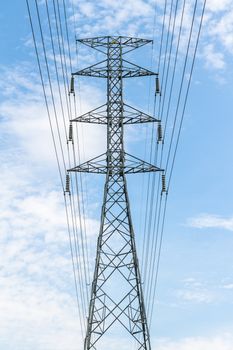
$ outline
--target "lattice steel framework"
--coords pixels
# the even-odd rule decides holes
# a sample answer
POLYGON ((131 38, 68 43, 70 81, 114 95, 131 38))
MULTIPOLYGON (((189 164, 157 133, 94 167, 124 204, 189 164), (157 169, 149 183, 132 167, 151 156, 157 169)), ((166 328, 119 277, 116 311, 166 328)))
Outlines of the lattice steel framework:
POLYGON ((102 52, 108 56, 106 60, 74 73, 73 76, 82 76, 101 77, 107 79, 107 103, 83 115, 73 119, 73 122, 81 122, 103 124, 107 125, 107 152, 68 171, 106 174, 106 178, 100 228, 97 246, 96 261, 90 301, 87 329, 84 350, 99 349, 100 339, 115 326, 116 335, 118 327, 124 328, 136 342, 138 349, 151 350, 150 340, 143 298, 142 288, 135 243, 135 239, 130 210, 125 174, 161 171, 157 167, 128 154, 124 150, 124 125, 160 121, 128 105, 123 102, 123 78, 153 75, 157 74, 134 64, 123 59, 124 54, 151 42, 150 40, 117 36, 106 36, 89 39, 77 40, 80 42, 102 52))

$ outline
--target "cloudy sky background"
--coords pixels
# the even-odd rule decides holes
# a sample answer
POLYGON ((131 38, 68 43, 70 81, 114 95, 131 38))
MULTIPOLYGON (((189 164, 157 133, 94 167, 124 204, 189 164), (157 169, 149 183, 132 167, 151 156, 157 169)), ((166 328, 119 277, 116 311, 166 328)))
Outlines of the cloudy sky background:
MULTIPOLYGON (((154 319, 151 334, 154 346, 161 350, 230 350, 233 346, 232 296, 233 292, 233 259, 232 255, 233 239, 232 179, 233 173, 232 152, 233 146, 232 135, 233 125, 231 109, 232 100, 233 10, 232 0, 209 0, 187 110, 169 199, 154 319)), ((0 14, 1 75, 0 112, 1 140, 0 252, 0 350, 40 350, 81 349, 82 345, 76 301, 63 200, 45 106, 36 64, 25 2, 17 0, 12 4, 2 3, 0 14)), ((113 2, 109 0, 93 1, 74 1, 78 29, 77 36, 82 37, 112 33, 151 37, 154 18, 154 1, 131 0, 113 2)), ((83 80, 81 102, 83 111, 104 103, 105 96, 99 87, 83 80)), ((101 152, 104 146, 102 129, 88 129, 84 141, 86 159, 101 152)), ((96 236, 98 228, 98 209, 93 206, 87 219, 87 228, 90 236, 96 236)), ((138 147, 143 137, 135 131, 130 131, 128 142, 131 149, 138 147)), ((81 66, 94 60, 86 51, 80 59, 81 66)), ((156 4, 164 5, 162 0, 156 4)))

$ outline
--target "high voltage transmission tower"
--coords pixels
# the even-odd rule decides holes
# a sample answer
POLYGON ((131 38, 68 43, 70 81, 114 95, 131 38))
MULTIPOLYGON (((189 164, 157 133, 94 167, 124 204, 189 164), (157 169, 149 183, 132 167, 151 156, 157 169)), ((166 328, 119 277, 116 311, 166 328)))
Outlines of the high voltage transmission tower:
POLYGON ((157 74, 123 59, 124 54, 151 42, 150 40, 118 36, 106 36, 79 40, 79 42, 99 51, 107 56, 106 60, 72 74, 71 83, 71 92, 74 92, 74 76, 87 76, 103 78, 107 78, 107 103, 83 115, 72 120, 72 122, 81 122, 107 125, 107 152, 68 171, 83 172, 106 175, 100 227, 97 248, 94 276, 92 284, 86 335, 84 349, 101 349, 104 343, 105 336, 108 331, 115 336, 121 336, 124 329, 130 336, 131 340, 135 340, 138 349, 151 350, 149 333, 142 290, 142 286, 136 250, 135 239, 130 209, 126 180, 126 174, 153 172, 161 171, 161 169, 125 152, 124 147, 124 126, 130 124, 137 124, 160 121, 128 105, 123 102, 123 78, 150 76, 157 74))

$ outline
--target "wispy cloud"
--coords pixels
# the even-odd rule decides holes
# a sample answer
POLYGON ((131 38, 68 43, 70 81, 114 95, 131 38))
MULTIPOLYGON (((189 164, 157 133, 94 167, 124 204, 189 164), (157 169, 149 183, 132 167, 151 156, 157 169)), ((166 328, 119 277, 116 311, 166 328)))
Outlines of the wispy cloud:
POLYGON ((211 11, 212 12, 226 11, 227 8, 232 4, 231 0, 210 0, 208 1, 207 2, 207 10, 211 11))
MULTIPOLYGON (((39 350, 51 350, 64 348, 75 349, 78 343, 82 343, 75 293, 69 242, 62 190, 59 183, 53 147, 41 89, 38 78, 29 73, 28 67, 14 69, 14 78, 5 70, 1 68, 2 78, 0 85, 5 94, 0 101, 1 133, 1 144, 0 159, 1 165, 0 180, 3 185, 0 200, 0 251, 0 330, 1 346, 6 343, 6 347, 11 350, 18 349, 31 350, 32 347, 39 350)), ((97 130, 93 137, 93 131, 86 130, 85 135, 85 141, 93 151, 98 152, 98 147, 104 144, 103 132, 99 131, 100 141, 96 147, 97 130)), ((99 223, 91 217, 86 217, 86 226, 89 240, 95 245, 95 238, 98 232, 99 223)), ((83 100, 83 109, 89 109, 87 100, 83 100)), ((93 89, 93 103, 98 97, 98 92, 95 96, 93 89)), ((81 256, 79 261, 81 269, 83 262, 81 256)))
POLYGON ((209 44, 204 47, 203 54, 205 56, 206 66, 208 68, 214 69, 218 69, 220 70, 225 68, 226 67, 226 63, 224 59, 224 53, 215 51, 216 49, 213 44, 209 44))
POLYGON ((41 283, 33 283, 18 274, 9 276, 0 276, 0 283, 1 287, 0 296, 0 308, 1 312, 0 323, 1 344, 6 344, 8 349, 20 349, 31 350, 32 348, 53 350, 54 348, 61 349, 67 346, 70 349, 75 349, 74 344, 81 342, 79 326, 74 303, 69 293, 60 290, 58 294, 57 288, 41 283))
MULTIPOLYGON (((62 194, 59 186, 54 154, 40 83, 37 74, 18 68, 2 70, 0 86, 3 98, 0 103, 1 131, 1 149, 0 156, 1 166, 0 179, 1 185, 0 207, 0 251, 0 340, 7 350, 43 350, 76 349, 81 342, 81 334, 76 311, 72 271, 62 194)), ((114 33, 128 35, 152 36, 154 16, 154 1, 131 0, 114 2, 106 0, 86 2, 74 0, 79 25, 77 36, 87 36, 114 33)), ((210 8, 209 21, 204 37, 217 39, 217 46, 222 41, 226 50, 231 52, 232 14, 228 9, 229 2, 213 0, 210 8), (215 11, 223 11, 219 14, 215 15, 215 11), (224 28, 224 19, 228 25, 224 28)), ((233 345, 232 338, 226 336, 212 339, 185 339, 178 342, 167 341, 160 343, 158 350, 171 350, 179 348, 181 350, 231 350, 233 345)), ((81 136, 84 146, 89 151, 80 156, 87 159, 102 152, 102 148, 105 147, 105 135, 103 129, 85 127, 81 136)), ((87 111, 102 103, 102 95, 97 88, 89 85, 82 85, 82 112, 87 111), (88 100, 83 96, 92 96, 88 100)), ((196 286, 192 291, 190 286, 179 294, 181 298, 194 302, 210 302, 204 288, 196 286)), ((87 217, 88 232, 92 235, 97 233, 98 222, 87 217)), ((219 49, 212 42, 209 47, 209 59, 215 60, 219 49)), ((218 225, 225 228, 227 219, 211 216, 212 221, 217 219, 218 225)), ((214 68, 222 69, 225 57, 219 56, 214 68)), ((233 230, 233 218, 227 229, 233 230)), ((189 24, 190 15, 187 11, 186 23, 189 24)), ((90 55, 85 55, 82 61, 90 59, 90 55)), ((199 221, 199 227, 214 227, 204 225, 199 221)), ((228 284, 225 288, 230 289, 232 285, 228 284)), ((163 5, 163 0, 156 3, 163 5)), ((161 21, 160 15, 156 20, 161 21)))
POLYGON ((207 290, 201 289, 197 290, 197 289, 195 290, 181 290, 177 292, 177 296, 183 301, 188 302, 201 304, 199 303, 211 303, 214 299, 213 295, 207 290))
POLYGON ((227 283, 229 284, 224 284, 222 288, 229 290, 233 290, 233 283, 227 283))
POLYGON ((216 336, 204 337, 195 337, 185 338, 175 341, 170 341, 166 339, 164 340, 159 340, 156 345, 157 350, 177 350, 175 349, 184 350, 231 350, 233 347, 233 341, 232 332, 229 332, 229 333, 217 335, 216 336))
POLYGON ((83 35, 87 36, 104 34, 104 35, 116 33, 120 31, 119 35, 135 35, 141 32, 147 32, 148 26, 151 27, 153 23, 154 7, 155 6, 152 1, 136 0, 124 1, 122 0, 115 2, 108 0, 102 0, 97 2, 75 1, 72 2, 75 4, 76 20, 78 21, 79 25, 77 29, 79 35, 83 35))
POLYGON ((216 293, 214 293, 213 288, 196 280, 192 278, 190 278, 183 281, 183 288, 177 291, 176 294, 177 298, 182 302, 185 302, 195 304, 200 304, 205 303, 203 304, 208 304, 216 300, 216 293))
MULTIPOLYGON (((156 6, 153 1, 139 0, 135 1, 119 1, 115 3, 108 0, 102 0, 97 2, 74 1, 76 14, 76 20, 78 24, 77 31, 77 35, 87 37, 99 35, 114 35, 112 34, 135 36, 147 36, 150 38, 155 33, 155 41, 159 40, 163 19, 164 1, 156 2, 156 6), (154 22, 154 15, 157 20, 154 22)), ((233 52, 233 39, 232 35, 233 21, 233 5, 231 0, 208 0, 206 6, 206 10, 200 44, 199 51, 202 53, 199 56, 204 62, 208 69, 221 70, 226 67, 228 61, 229 55, 231 56, 233 52)), ((181 42, 181 46, 186 47, 192 16, 194 2, 190 0, 186 2, 185 12, 183 22, 183 28, 181 42)), ((178 29, 182 10, 180 5, 178 12, 176 24, 178 29)), ((168 27, 169 16, 167 16, 166 22, 168 27)), ((200 12, 196 18, 200 19, 200 12)), ((196 30, 194 30, 194 36, 196 36, 196 30)), ((73 20, 72 15, 69 19, 73 20)))
POLYGON ((188 226, 201 229, 206 228, 211 228, 222 229, 226 230, 233 231, 233 217, 224 217, 216 215, 208 214, 202 214, 198 216, 187 220, 187 224, 188 226))

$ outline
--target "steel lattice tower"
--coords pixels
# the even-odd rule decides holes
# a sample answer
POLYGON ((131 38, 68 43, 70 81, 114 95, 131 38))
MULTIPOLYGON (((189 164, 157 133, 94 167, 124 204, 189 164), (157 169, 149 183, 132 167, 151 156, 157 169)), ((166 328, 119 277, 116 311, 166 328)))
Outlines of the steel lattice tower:
POLYGON ((84 172, 100 174, 106 174, 106 178, 100 228, 97 246, 96 262, 92 286, 85 345, 85 350, 93 349, 101 350, 101 340, 106 333, 111 330, 111 334, 119 335, 119 328, 125 329, 132 339, 136 339, 137 349, 151 350, 150 340, 143 297, 142 288, 135 243, 135 239, 130 210, 126 179, 126 174, 161 171, 157 167, 126 153, 124 149, 124 125, 160 121, 128 105, 123 102, 123 78, 147 76, 157 74, 123 59, 124 54, 151 42, 150 40, 117 36, 107 36, 88 39, 83 39, 78 41, 107 55, 106 60, 72 74, 72 80, 75 75, 107 78, 107 103, 71 121, 76 122, 81 122, 101 124, 107 125, 107 152, 68 171, 84 172))

